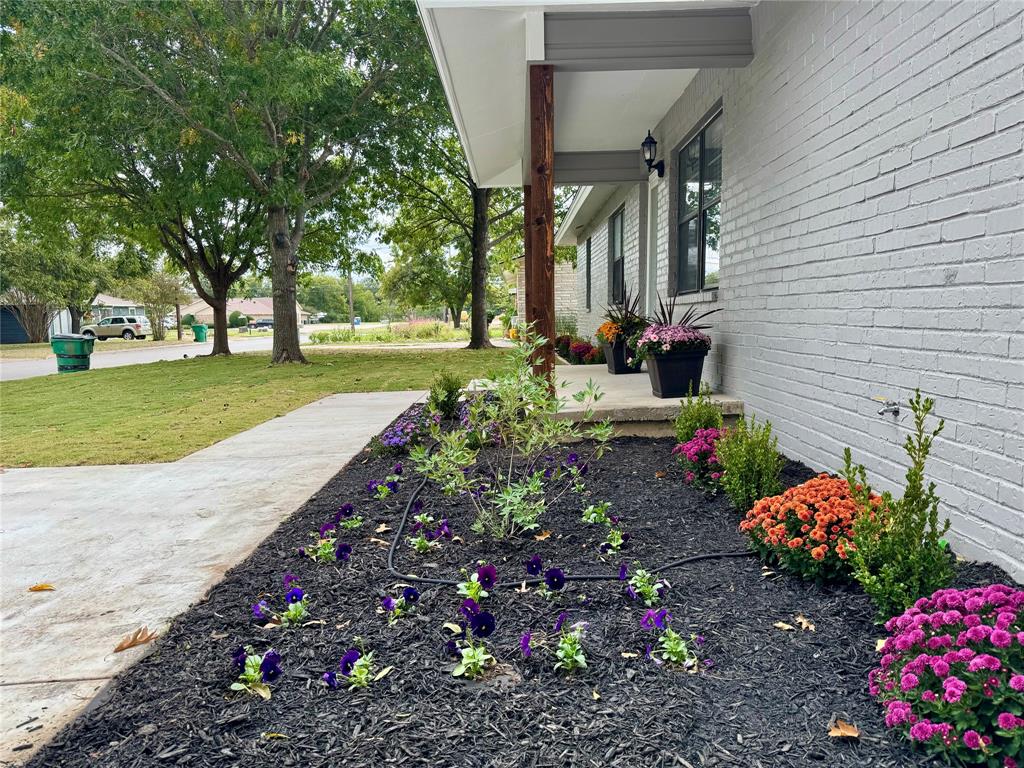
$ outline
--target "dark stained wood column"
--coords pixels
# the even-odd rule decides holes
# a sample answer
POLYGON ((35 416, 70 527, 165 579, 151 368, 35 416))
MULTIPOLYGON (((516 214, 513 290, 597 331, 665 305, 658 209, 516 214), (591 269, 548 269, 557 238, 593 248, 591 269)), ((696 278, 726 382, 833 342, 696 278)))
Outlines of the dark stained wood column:
POLYGON ((554 299, 554 150, 553 69, 552 65, 530 65, 529 70, 530 135, 530 186, 526 195, 528 224, 526 253, 526 304, 527 322, 532 323, 535 332, 545 337, 547 342, 537 359, 535 369, 550 376, 554 368, 554 346, 555 322, 554 299))

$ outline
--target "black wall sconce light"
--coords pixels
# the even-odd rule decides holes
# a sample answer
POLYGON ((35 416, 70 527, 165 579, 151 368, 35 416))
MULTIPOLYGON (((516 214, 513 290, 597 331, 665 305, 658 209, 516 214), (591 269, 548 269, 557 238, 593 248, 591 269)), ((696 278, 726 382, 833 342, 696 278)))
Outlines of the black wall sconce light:
POLYGON ((649 172, 656 170, 659 178, 664 176, 665 167, 664 160, 655 161, 656 156, 657 142, 654 138, 649 129, 647 136, 641 144, 642 153, 649 172))

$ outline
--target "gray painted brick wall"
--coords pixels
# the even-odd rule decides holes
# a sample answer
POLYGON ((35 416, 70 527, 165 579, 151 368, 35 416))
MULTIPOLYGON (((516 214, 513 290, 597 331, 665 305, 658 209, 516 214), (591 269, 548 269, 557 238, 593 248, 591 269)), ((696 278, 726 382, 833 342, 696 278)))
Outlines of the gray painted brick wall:
MULTIPOLYGON (((1006 2, 809 3, 762 2, 752 9, 756 57, 747 69, 701 71, 654 132, 666 154, 719 99, 723 102, 725 135, 721 289, 700 299, 722 306, 712 333, 715 345, 706 376, 716 387, 744 400, 747 412, 772 421, 785 454, 824 470, 837 470, 847 444, 880 488, 898 489, 905 467, 902 446, 911 418, 905 408, 898 421, 877 415, 876 395, 905 401, 916 386, 935 399, 946 426, 928 467, 954 525, 952 538, 959 553, 998 564, 1024 579, 1024 85, 1024 3, 1006 2)), ((658 193, 657 274, 661 293, 667 291, 669 207, 667 185, 674 182, 673 157, 667 154, 667 178, 651 180, 658 193)), ((595 247, 602 236, 603 221, 594 220, 595 247)))

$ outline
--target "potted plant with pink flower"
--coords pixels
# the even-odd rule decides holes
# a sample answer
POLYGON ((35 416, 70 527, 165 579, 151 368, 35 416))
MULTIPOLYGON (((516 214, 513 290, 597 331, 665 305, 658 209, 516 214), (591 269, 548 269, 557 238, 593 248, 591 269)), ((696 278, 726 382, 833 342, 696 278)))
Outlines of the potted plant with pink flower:
POLYGON ((721 310, 717 308, 700 313, 691 306, 678 321, 674 321, 675 297, 666 305, 659 297, 659 308, 651 324, 635 335, 630 343, 639 359, 646 360, 654 396, 661 398, 679 398, 690 392, 699 391, 704 360, 711 346, 711 338, 702 332, 710 325, 698 323, 702 318, 721 310))

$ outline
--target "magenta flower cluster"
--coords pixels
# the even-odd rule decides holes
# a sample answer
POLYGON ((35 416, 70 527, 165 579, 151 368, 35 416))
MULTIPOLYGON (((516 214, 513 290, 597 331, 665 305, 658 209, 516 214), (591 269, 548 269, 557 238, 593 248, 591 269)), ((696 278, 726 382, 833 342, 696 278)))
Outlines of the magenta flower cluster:
POLYGON ((684 473, 684 481, 688 484, 694 484, 707 490, 715 489, 721 476, 721 468, 716 452, 717 442, 726 432, 716 428, 697 429, 693 437, 685 443, 680 443, 673 448, 672 453, 679 457, 684 473))
POLYGON ((711 338, 699 330, 688 326, 657 324, 652 324, 645 329, 634 339, 633 346, 640 357, 645 358, 682 350, 705 351, 709 350, 711 346, 711 338))
POLYGON ((881 648, 880 665, 869 673, 869 691, 885 705, 885 725, 903 730, 910 739, 932 752, 943 752, 965 764, 1023 768, 1017 761, 1024 747, 1024 591, 1000 584, 982 588, 938 590, 930 598, 922 598, 901 615, 885 623, 890 634, 881 648))

